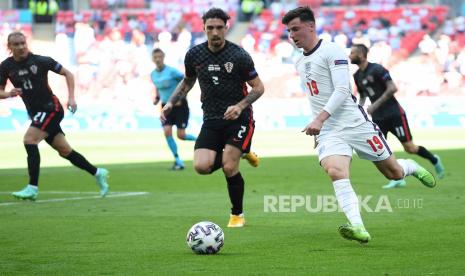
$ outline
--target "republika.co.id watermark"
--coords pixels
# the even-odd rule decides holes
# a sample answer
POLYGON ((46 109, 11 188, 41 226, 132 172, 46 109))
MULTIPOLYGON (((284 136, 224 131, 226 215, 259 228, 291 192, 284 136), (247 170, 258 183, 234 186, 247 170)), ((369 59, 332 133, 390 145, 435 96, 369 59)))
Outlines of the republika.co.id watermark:
MULTIPOLYGON (((332 195, 264 195, 264 212, 281 213, 286 213, 302 211, 303 210, 311 213, 326 212, 343 212, 337 201, 336 196, 332 195)), ((368 195, 364 196, 358 196, 359 201, 359 205, 361 212, 375 213, 380 212, 392 212, 396 209, 419 209, 423 208, 423 198, 407 198, 391 199, 386 195, 377 195, 379 196, 368 195)))

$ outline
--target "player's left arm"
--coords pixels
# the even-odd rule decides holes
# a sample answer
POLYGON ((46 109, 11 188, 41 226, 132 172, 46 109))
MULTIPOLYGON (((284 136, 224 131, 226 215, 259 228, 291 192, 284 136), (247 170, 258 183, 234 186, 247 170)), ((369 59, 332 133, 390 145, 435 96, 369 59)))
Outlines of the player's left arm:
POLYGON ((241 101, 234 105, 227 107, 223 118, 226 120, 234 120, 238 118, 244 109, 248 107, 259 98, 263 95, 264 91, 264 85, 259 77, 254 65, 254 62, 250 55, 244 50, 242 50, 239 66, 240 78, 248 84, 251 88, 250 92, 241 101))
POLYGON ((68 89, 68 98, 67 107, 70 112, 75 113, 77 109, 77 104, 75 100, 75 93, 74 95, 75 84, 74 75, 67 69, 63 67, 62 66, 58 74, 65 76, 66 81, 68 89))
POLYGON ((229 106, 224 114, 224 120, 234 120, 238 118, 244 109, 248 107, 264 94, 264 86, 260 78, 257 76, 253 79, 246 82, 251 86, 251 90, 245 98, 235 105, 229 106))
POLYGON ((370 106, 369 106, 367 110, 369 114, 371 114, 376 110, 384 103, 392 97, 398 90, 390 75, 388 70, 381 66, 380 66, 379 70, 376 71, 377 77, 386 84, 386 89, 380 97, 370 106))

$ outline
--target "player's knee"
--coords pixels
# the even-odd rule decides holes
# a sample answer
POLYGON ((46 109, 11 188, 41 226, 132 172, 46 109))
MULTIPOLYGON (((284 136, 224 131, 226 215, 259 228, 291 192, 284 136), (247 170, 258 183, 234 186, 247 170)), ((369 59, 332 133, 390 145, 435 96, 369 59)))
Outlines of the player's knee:
POLYGON ((331 179, 341 179, 348 178, 348 177, 344 171, 340 168, 336 166, 333 166, 325 168, 326 172, 331 179))
POLYGON ((383 172, 383 173, 385 176, 387 178, 391 180, 398 180, 404 178, 404 172, 401 166, 397 166, 395 167, 390 169, 383 172))
POLYGON ((413 154, 417 152, 417 146, 412 144, 406 144, 408 145, 404 145, 404 150, 408 153, 413 154))
POLYGON ((177 138, 181 140, 184 140, 185 138, 185 134, 181 133, 178 132, 177 134, 177 138))
POLYGON ((212 172, 212 168, 209 166, 205 164, 201 164, 197 163, 195 165, 194 163, 194 168, 197 173, 200 174, 204 175, 205 174, 210 174, 212 172))
POLYGON ((223 171, 227 176, 234 175, 238 172, 238 166, 235 164, 231 162, 229 163, 225 163, 223 166, 223 171))
POLYGON ((58 148, 56 149, 59 154, 61 157, 66 158, 72 151, 72 149, 64 148, 58 148))
POLYGON ((34 144, 38 144, 40 141, 34 137, 32 136, 28 136, 28 135, 23 138, 23 142, 25 145, 34 144))

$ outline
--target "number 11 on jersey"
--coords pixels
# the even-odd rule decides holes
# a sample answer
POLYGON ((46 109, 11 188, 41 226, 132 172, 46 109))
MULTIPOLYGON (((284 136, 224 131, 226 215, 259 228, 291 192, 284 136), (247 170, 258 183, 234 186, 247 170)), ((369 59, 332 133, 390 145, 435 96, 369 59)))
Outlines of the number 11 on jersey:
POLYGON ((306 84, 308 87, 310 91, 311 96, 317 95, 319 94, 319 90, 318 90, 316 81, 312 80, 310 81, 312 82, 307 82, 306 84))

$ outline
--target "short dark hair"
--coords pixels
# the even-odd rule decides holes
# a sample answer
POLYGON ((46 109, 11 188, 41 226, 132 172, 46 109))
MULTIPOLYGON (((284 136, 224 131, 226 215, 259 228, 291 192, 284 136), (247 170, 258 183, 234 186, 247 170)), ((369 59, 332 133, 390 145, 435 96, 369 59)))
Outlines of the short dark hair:
POLYGON ((361 51, 362 55, 366 58, 369 51, 369 49, 366 45, 362 44, 354 44, 351 46, 355 48, 360 51, 361 51))
POLYGON ((164 56, 165 53, 159 48, 154 48, 152 51, 152 55, 156 53, 162 53, 164 56))
POLYGON ((286 25, 291 21, 296 18, 300 18, 301 21, 306 22, 315 22, 315 17, 313 11, 307 6, 305 7, 299 7, 294 9, 287 12, 282 19, 282 24, 286 25))
POLYGON ((11 38, 11 37, 16 36, 23 36, 25 39, 26 37, 22 32, 18 31, 13 31, 15 32, 10 33, 7 38, 7 43, 9 43, 11 38))
POLYGON ((226 24, 230 17, 226 12, 221 9, 217 8, 212 8, 206 12, 202 17, 203 23, 206 24, 204 23, 208 20, 206 19, 216 18, 220 19, 226 24))

